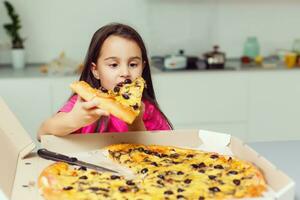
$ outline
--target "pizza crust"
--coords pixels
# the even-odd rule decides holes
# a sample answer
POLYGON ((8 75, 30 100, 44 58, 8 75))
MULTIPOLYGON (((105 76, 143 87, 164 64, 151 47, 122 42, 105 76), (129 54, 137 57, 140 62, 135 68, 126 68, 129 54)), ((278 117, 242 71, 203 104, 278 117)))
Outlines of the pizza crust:
POLYGON ((137 116, 140 113, 135 111, 130 107, 126 107, 122 105, 118 102, 112 97, 105 93, 102 93, 98 90, 93 88, 87 83, 83 81, 79 81, 72 83, 70 86, 73 91, 86 101, 89 101, 93 99, 98 99, 100 103, 99 103, 98 107, 107 111, 113 115, 124 121, 129 124, 131 124, 137 116))

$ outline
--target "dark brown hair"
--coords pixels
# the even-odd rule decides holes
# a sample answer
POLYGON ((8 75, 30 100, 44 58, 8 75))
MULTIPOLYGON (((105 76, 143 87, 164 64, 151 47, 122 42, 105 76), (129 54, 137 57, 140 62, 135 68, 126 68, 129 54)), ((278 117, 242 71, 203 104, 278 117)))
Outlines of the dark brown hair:
POLYGON ((131 27, 127 25, 118 23, 112 23, 102 27, 95 32, 91 40, 87 53, 84 64, 82 73, 79 79, 85 81, 95 88, 99 88, 102 82, 95 78, 92 73, 91 68, 92 62, 96 63, 101 50, 102 46, 104 42, 108 37, 112 35, 117 36, 131 40, 135 41, 141 50, 142 56, 142 60, 144 64, 144 68, 142 74, 142 76, 146 82, 147 87, 145 89, 143 93, 143 98, 153 103, 165 118, 167 121, 171 129, 173 129, 172 125, 168 119, 159 107, 155 94, 153 87, 150 69, 149 61, 147 55, 147 51, 144 43, 141 37, 137 31, 131 27))

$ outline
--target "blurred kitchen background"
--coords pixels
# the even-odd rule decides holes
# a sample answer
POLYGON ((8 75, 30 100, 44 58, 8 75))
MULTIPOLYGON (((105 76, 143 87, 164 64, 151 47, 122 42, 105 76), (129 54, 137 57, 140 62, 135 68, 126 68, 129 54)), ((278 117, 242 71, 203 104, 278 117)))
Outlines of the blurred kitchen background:
POLYGON ((299 85, 300 81, 300 1, 294 0, 151 0, 96 0, 82 1, 60 0, 9 0, 21 20, 21 36, 25 38, 23 53, 11 53, 11 39, 2 25, 12 22, 2 1, 0 7, 0 96, 5 100, 29 133, 35 138, 36 132, 41 122, 59 109, 70 95, 69 83, 78 79, 78 72, 83 61, 92 35, 100 27, 111 22, 119 22, 128 24, 136 28, 145 41, 152 62, 152 74, 157 97, 162 109, 170 119, 176 129, 190 129, 194 128, 214 130, 231 134, 239 137, 246 141, 263 141, 300 139, 300 89, 299 85), (22 65, 23 54, 25 66, 22 65))

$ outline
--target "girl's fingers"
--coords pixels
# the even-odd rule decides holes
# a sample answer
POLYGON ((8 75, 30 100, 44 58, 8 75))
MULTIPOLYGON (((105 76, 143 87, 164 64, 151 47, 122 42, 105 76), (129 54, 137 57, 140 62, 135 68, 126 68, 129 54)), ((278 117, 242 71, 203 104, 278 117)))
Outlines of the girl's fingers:
POLYGON ((106 111, 101 109, 96 109, 92 111, 93 113, 94 114, 98 116, 108 116, 109 114, 110 113, 106 111))
POLYGON ((93 100, 85 102, 82 103, 82 107, 86 109, 91 109, 99 105, 100 102, 98 101, 100 100, 94 99, 93 100))
POLYGON ((88 115, 91 116, 98 116, 96 117, 104 116, 108 116, 109 114, 110 113, 105 110, 103 110, 99 108, 93 108, 95 109, 91 109, 88 111, 88 115))

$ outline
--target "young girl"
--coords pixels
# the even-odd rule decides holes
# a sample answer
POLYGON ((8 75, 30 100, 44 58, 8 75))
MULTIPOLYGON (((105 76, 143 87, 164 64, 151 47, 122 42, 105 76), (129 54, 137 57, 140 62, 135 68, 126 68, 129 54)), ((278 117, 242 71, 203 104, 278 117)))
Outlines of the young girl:
POLYGON ((132 131, 155 130, 167 130, 172 129, 172 125, 167 118, 159 108, 155 95, 152 82, 149 63, 145 46, 141 36, 132 28, 123 24, 109 24, 97 30, 93 36, 87 53, 83 71, 79 80, 85 81, 95 88, 103 90, 108 89, 112 89, 119 83, 127 79, 133 80, 141 76, 145 79, 147 87, 144 90, 142 100, 142 108, 140 114, 131 125, 127 124, 121 120, 110 114, 106 111, 97 107, 99 102, 93 100, 85 102, 78 96, 73 94, 66 104, 54 116, 43 122, 38 132, 38 138, 44 134, 51 134, 59 136, 63 136, 73 133, 80 133, 85 134, 99 132, 123 132, 132 131))

